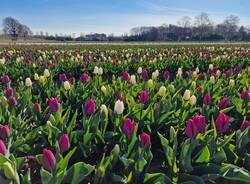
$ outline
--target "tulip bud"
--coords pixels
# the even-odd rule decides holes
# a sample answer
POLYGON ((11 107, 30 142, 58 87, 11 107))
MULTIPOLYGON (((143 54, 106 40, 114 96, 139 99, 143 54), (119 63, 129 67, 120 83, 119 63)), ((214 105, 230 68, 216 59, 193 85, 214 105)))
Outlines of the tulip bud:
POLYGON ((43 150, 42 160, 42 164, 44 169, 50 172, 52 172, 55 168, 56 164, 56 160, 53 154, 50 150, 46 149, 43 150))
POLYGON ((67 151, 68 151, 68 150, 70 147, 70 143, 69 139, 68 134, 66 134, 62 135, 59 139, 59 144, 60 152, 61 154, 67 151))
POLYGON ((124 109, 124 105, 123 101, 117 100, 114 107, 114 112, 119 115, 123 113, 124 109))
POLYGON ((161 86, 158 92, 159 96, 163 97, 166 93, 166 87, 165 86, 161 86))
POLYGON ((195 95, 193 95, 189 98, 191 99, 189 100, 191 105, 195 105, 197 101, 197 97, 196 99, 195 95))
POLYGON ((152 79, 151 79, 147 81, 147 85, 149 88, 153 88, 154 84, 152 79))
POLYGON ((127 72, 123 72, 122 75, 122 80, 127 81, 129 77, 129 73, 127 72))
POLYGON ((39 79, 39 83, 43 85, 45 84, 46 80, 45 76, 40 76, 39 79))
POLYGON ((81 82, 86 83, 88 81, 89 77, 87 73, 82 73, 84 74, 81 74, 80 78, 81 82))
POLYGON ((10 130, 8 125, 4 125, 0 127, 0 138, 4 140, 9 138, 10 136, 10 130))
POLYGON ((198 77, 198 74, 195 70, 193 73, 193 77, 195 78, 198 77))
POLYGON ((148 71, 145 69, 143 69, 141 74, 143 79, 147 79, 148 77, 148 71))
POLYGON ((142 72, 142 67, 139 67, 137 71, 138 74, 141 74, 142 72))
POLYGON ((174 93, 175 92, 175 88, 173 84, 170 84, 168 88, 168 90, 171 92, 169 93, 174 93))
POLYGON ((25 81, 25 86, 27 87, 31 87, 32 86, 32 82, 30 78, 26 78, 25 81))
POLYGON ((6 84, 10 82, 11 81, 8 75, 3 75, 2 80, 3 83, 6 84))
POLYGON ((136 125, 134 121, 133 121, 129 118, 128 118, 124 120, 123 123, 123 131, 126 136, 129 137, 133 135, 135 128, 136 125))
POLYGON ((102 75, 103 73, 103 69, 100 67, 98 70, 98 75, 102 75))
POLYGON ((142 132, 140 135, 140 146, 145 150, 150 146, 151 142, 150 135, 146 134, 148 133, 142 132))
POLYGON ((53 97, 49 99, 49 109, 51 113, 56 112, 59 110, 60 106, 59 102, 57 98, 53 98, 53 97))
POLYGON ((249 99, 249 95, 248 90, 243 90, 241 93, 241 98, 246 101, 250 100, 249 99))
POLYGON ((229 85, 230 87, 234 87, 235 85, 235 80, 231 79, 230 78, 229 85))
POLYGON ((163 74, 163 78, 166 79, 170 78, 170 72, 166 70, 165 70, 163 74))
POLYGON ((219 100, 221 101, 218 102, 218 106, 220 109, 224 109, 224 108, 228 107, 229 103, 229 102, 228 98, 225 97, 219 100))
POLYGON ((101 89, 102 93, 106 94, 107 90, 105 86, 102 86, 101 89))
POLYGON ((48 69, 45 69, 43 75, 46 79, 47 78, 50 76, 50 73, 48 69))
POLYGON ((228 116, 225 114, 221 112, 220 112, 216 120, 216 127, 218 132, 221 133, 225 133, 227 130, 229 126, 229 116, 228 116))
POLYGON ((5 145, 3 141, 0 139, 0 154, 5 155, 7 154, 7 150, 5 145))
POLYGON ((12 96, 13 96, 13 88, 10 87, 6 89, 6 97, 8 98, 12 96))
POLYGON ((15 172, 11 164, 7 161, 3 163, 3 168, 5 176, 9 179, 14 180, 15 180, 16 177, 15 172))
POLYGON ((245 120, 245 121, 242 122, 241 127, 241 131, 243 131, 249 127, 250 127, 250 121, 245 120))
POLYGON ((89 99, 85 101, 85 113, 88 115, 90 115, 94 113, 95 111, 95 101, 93 99, 89 99))
POLYGON ((155 80, 157 79, 158 75, 158 73, 157 72, 153 72, 152 75, 152 79, 155 80))
POLYGON ((204 133, 206 128, 206 123, 205 116, 201 115, 196 115, 193 120, 196 126, 199 133, 204 133))
POLYGON ((208 93, 206 93, 203 99, 203 103, 206 105, 210 105, 211 103, 212 98, 211 97, 208 93))
POLYGON ((63 73, 59 75, 59 79, 62 83, 62 81, 66 81, 67 79, 67 77, 65 73, 63 73))
POLYGON ((188 101, 190 98, 190 90, 185 90, 183 97, 184 100, 188 101))
POLYGON ((95 65, 93 73, 95 74, 99 74, 98 73, 99 68, 96 66, 95 65))
POLYGON ((68 91, 71 89, 71 85, 68 81, 64 81, 63 86, 64 84, 64 88, 67 92, 68 91))
POLYGON ((15 98, 15 97, 12 96, 8 98, 8 102, 10 106, 15 107, 17 106, 17 102, 15 98))
POLYGON ((130 79, 130 83, 134 85, 136 84, 136 76, 135 75, 131 75, 130 79))
POLYGON ((176 77, 182 77, 183 72, 182 69, 183 68, 178 68, 177 74, 176 77))
POLYGON ((143 104, 144 104, 148 101, 149 97, 149 94, 145 91, 141 91, 139 98, 139 102, 143 104))
POLYGON ((35 81, 39 80, 39 76, 36 72, 34 75, 34 80, 37 80, 35 81))
POLYGON ((108 110, 106 106, 106 105, 102 104, 104 105, 101 105, 100 110, 101 114, 102 112, 107 118, 108 114, 108 110))

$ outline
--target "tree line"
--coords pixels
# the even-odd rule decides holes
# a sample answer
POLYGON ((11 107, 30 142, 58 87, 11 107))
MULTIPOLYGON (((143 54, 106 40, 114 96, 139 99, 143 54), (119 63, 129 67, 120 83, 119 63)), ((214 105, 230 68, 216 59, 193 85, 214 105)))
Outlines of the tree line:
POLYGON ((215 24, 209 17, 207 13, 202 13, 195 17, 193 23, 191 18, 187 16, 182 17, 177 23, 177 25, 170 24, 166 25, 146 27, 145 26, 132 28, 129 35, 115 36, 113 34, 109 35, 96 33, 84 35, 75 38, 68 35, 58 35, 38 34, 34 35, 28 26, 22 24, 17 20, 11 17, 8 17, 3 20, 3 30, 4 34, 10 36, 14 40, 21 38, 27 39, 28 38, 36 38, 48 40, 69 41, 250 41, 250 28, 243 26, 239 26, 239 17, 232 15, 225 18, 225 20, 218 24, 215 24))

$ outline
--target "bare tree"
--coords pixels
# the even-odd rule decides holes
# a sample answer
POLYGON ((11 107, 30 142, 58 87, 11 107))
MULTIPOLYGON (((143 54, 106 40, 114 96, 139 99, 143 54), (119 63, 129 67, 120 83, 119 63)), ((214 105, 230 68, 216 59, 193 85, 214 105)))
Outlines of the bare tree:
POLYGON ((222 24, 224 28, 224 34, 227 40, 231 40, 233 37, 237 32, 238 31, 239 17, 232 15, 231 15, 227 17, 226 18, 222 24))
POLYGON ((20 32, 20 25, 21 25, 18 20, 15 19, 11 17, 7 17, 3 20, 3 24, 4 30, 3 28, 4 33, 11 36, 13 40, 16 40, 17 39, 20 32))
POLYGON ((191 25, 191 20, 192 20, 189 16, 185 16, 183 17, 179 20, 178 20, 177 24, 182 27, 187 28, 185 27, 190 27, 191 25))
POLYGON ((195 26, 197 26, 197 32, 200 38, 200 40, 210 31, 211 31, 213 23, 212 22, 209 18, 208 14, 206 13, 201 13, 201 14, 195 17, 195 26))

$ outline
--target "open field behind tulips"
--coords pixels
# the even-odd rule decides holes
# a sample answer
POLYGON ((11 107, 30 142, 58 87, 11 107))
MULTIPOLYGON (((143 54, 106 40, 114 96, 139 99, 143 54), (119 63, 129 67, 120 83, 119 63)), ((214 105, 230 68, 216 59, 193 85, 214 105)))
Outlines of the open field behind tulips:
POLYGON ((246 43, 210 44, 185 43, 180 45, 173 43, 113 43, 84 43, 84 45, 73 43, 53 43, 44 45, 31 43, 12 46, 1 46, 0 52, 0 184, 21 183, 25 184, 36 183, 52 184, 69 183, 75 184, 80 183, 147 183, 249 183, 250 177, 250 45, 246 43))

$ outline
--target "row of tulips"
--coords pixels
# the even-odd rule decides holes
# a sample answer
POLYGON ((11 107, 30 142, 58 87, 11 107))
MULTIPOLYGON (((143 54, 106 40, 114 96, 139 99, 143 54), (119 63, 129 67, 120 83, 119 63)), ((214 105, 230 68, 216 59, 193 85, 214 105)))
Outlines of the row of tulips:
POLYGON ((249 96, 250 86, 249 49, 236 47, 228 48, 220 47, 178 48, 153 48, 113 49, 103 50, 95 49, 90 51, 42 49, 43 50, 7 49, 0 51, 0 73, 1 77, 0 88, 0 183, 85 183, 202 183, 213 181, 229 180, 243 182, 248 182, 250 178, 250 152, 249 148, 250 138, 250 100, 249 96))

